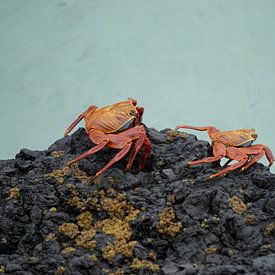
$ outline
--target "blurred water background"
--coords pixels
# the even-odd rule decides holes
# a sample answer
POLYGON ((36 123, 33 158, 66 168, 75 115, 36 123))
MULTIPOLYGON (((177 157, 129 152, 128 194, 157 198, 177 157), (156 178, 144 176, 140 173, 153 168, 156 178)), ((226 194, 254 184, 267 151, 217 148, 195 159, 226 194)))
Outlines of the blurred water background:
MULTIPOLYGON (((271 0, 172 0, 51 0, 47 1, 25 0, 0 0, 0 11, 0 159, 13 158, 22 147, 40 150, 45 149, 58 138, 62 137, 65 129, 71 121, 91 104, 102 106, 111 104, 132 97, 137 99, 140 105, 145 107, 144 122, 147 126, 159 129, 172 128, 181 123, 200 126, 213 125, 222 130, 246 128, 255 128, 259 136, 257 142, 266 144, 275 152, 274 118, 275 114, 275 1, 271 0)), ((208 140, 207 134, 186 130, 208 140)))

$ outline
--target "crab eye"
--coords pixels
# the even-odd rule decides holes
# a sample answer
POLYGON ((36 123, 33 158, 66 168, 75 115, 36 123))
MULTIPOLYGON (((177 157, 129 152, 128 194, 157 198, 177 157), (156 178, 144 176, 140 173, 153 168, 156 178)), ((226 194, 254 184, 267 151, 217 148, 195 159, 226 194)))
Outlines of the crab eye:
POLYGON ((128 98, 128 100, 130 100, 134 107, 135 106, 137 105, 137 100, 136 100, 132 98, 128 98))

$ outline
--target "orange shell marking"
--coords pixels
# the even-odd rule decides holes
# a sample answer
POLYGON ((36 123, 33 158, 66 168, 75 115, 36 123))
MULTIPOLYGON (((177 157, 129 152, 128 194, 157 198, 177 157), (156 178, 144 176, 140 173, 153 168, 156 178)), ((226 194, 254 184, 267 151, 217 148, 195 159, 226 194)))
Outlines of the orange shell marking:
POLYGON ((132 123, 132 122, 136 116, 136 107, 133 105, 131 100, 127 100, 108 106, 98 109, 90 115, 85 118, 87 132, 92 129, 96 129, 105 133, 116 133, 122 131, 120 130, 125 130, 123 126, 127 125, 132 123))

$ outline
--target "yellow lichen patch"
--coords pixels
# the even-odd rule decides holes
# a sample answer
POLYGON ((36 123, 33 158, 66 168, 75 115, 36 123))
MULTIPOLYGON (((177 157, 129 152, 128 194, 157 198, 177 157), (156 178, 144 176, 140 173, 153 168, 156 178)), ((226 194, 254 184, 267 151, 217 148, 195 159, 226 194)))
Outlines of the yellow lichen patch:
POLYGON ((77 215, 78 226, 86 230, 89 230, 87 229, 91 228, 92 224, 92 216, 90 212, 86 211, 84 212, 82 212, 78 217, 77 215))
POLYGON ((94 254, 89 256, 90 260, 94 261, 94 262, 98 260, 96 256, 94 254))
POLYGON ((236 196, 231 197, 233 198, 229 198, 229 201, 234 212, 238 214, 240 214, 246 211, 247 209, 247 207, 241 199, 236 196))
POLYGON ((125 218, 126 221, 129 222, 134 221, 140 212, 140 210, 132 208, 129 212, 127 216, 125 218))
POLYGON ((186 178, 188 179, 183 179, 181 180, 182 184, 186 185, 189 186, 187 185, 192 185, 196 182, 195 181, 194 179, 190 179, 186 178))
POLYGON ((205 218, 202 222, 200 226, 202 227, 200 228, 208 228, 209 226, 208 221, 209 220, 205 218))
POLYGON ((126 257, 131 257, 133 253, 133 249, 134 247, 137 243, 136 241, 132 241, 128 242, 124 239, 119 240, 121 241, 115 241, 114 244, 109 244, 102 249, 102 254, 103 258, 107 260, 110 264, 111 263, 116 254, 122 254, 126 257))
POLYGON ((272 247, 272 245, 270 244, 263 244, 260 248, 261 251, 267 251, 271 249, 272 247))
POLYGON ((64 248, 61 252, 62 254, 66 254, 75 252, 76 249, 73 247, 68 247, 64 248))
POLYGON ((83 184, 87 184, 90 180, 90 177, 87 176, 85 172, 80 170, 75 162, 74 164, 70 165, 71 166, 67 165, 62 169, 54 170, 53 172, 48 174, 49 177, 53 177, 55 180, 57 185, 62 185, 64 182, 64 177, 68 175, 70 174, 68 173, 73 173, 76 178, 80 180, 83 184))
POLYGON ((110 274, 108 275, 123 275, 124 273, 123 269, 122 268, 118 268, 116 271, 108 273, 110 274))
POLYGON ((65 271, 66 270, 65 267, 61 266, 59 266, 56 271, 55 274, 56 275, 62 275, 65 271))
POLYGON ((90 203, 91 205, 92 199, 93 198, 80 198, 79 195, 78 191, 76 190, 75 186, 71 185, 70 184, 69 189, 70 191, 72 196, 68 201, 68 205, 77 207, 80 210, 85 210, 90 203))
POLYGON ((80 231, 82 232, 77 236, 76 240, 76 244, 79 246, 83 247, 87 249, 94 249, 96 245, 96 241, 92 238, 94 237, 96 233, 95 229, 91 227, 89 230, 80 231))
POLYGON ((75 171, 75 177, 79 180, 84 184, 87 185, 90 181, 91 177, 87 176, 87 174, 83 171, 78 168, 75 171))
POLYGON ((48 176, 54 178, 56 182, 57 185, 62 185, 64 182, 64 177, 68 175, 69 174, 71 170, 69 166, 66 165, 63 169, 54 170, 54 171, 48 174, 48 176))
POLYGON ((174 222, 175 218, 175 216, 174 211, 172 207, 168 208, 167 208, 160 212, 159 217, 159 221, 157 225, 158 232, 162 234, 166 234, 171 236, 175 236, 182 228, 182 226, 181 222, 174 222))
POLYGON ((71 238, 73 238, 80 233, 79 232, 77 225, 72 223, 65 223, 63 224, 62 225, 58 227, 58 231, 63 234, 71 238))
POLYGON ((275 228, 275 223, 269 223, 271 224, 267 224, 265 227, 264 232, 264 236, 267 237, 272 233, 275 228))
POLYGON ((102 249, 102 257, 108 261, 110 264, 112 261, 116 254, 122 254, 126 257, 131 257, 133 253, 133 249, 137 242, 135 241, 129 241, 132 233, 129 225, 127 221, 116 218, 112 218, 114 219, 107 219, 100 221, 96 224, 96 228, 100 229, 106 234, 110 235, 114 235, 116 239, 113 244, 109 244, 102 249))
POLYGON ((5 271, 5 267, 2 265, 0 265, 0 273, 4 273, 5 271))
POLYGON ((112 263, 114 256, 115 258, 116 252, 115 248, 113 244, 109 244, 105 246, 102 250, 102 255, 103 259, 107 260, 110 263, 112 263))
POLYGON ((53 158, 57 158, 60 157, 64 155, 64 151, 52 151, 50 154, 50 156, 55 157, 53 158))
POLYGON ((102 208, 103 209, 111 215, 109 216, 114 216, 119 218, 123 218, 125 215, 125 213, 128 209, 128 205, 126 200, 125 199, 125 195, 121 194, 120 194, 114 198, 110 198, 106 197, 102 199, 100 204, 102 208))
POLYGON ((244 220, 246 224, 250 224, 256 221, 256 216, 254 215, 248 215, 244 217, 244 220))
POLYGON ((175 196, 173 194, 169 194, 167 197, 167 205, 171 206, 171 205, 175 203, 175 196))
POLYGON ((183 138, 185 138, 189 135, 186 133, 180 132, 176 130, 170 130, 166 132, 166 137, 167 141, 171 141, 169 142, 173 141, 173 139, 177 136, 179 136, 183 138))
POLYGON ((110 176, 108 176, 108 182, 112 185, 117 184, 119 181, 116 179, 110 176))
POLYGON ((132 264, 131 263, 131 268, 138 270, 143 269, 141 268, 147 267, 151 269, 152 271, 156 271, 159 270, 159 266, 158 265, 151 262, 147 260, 139 260, 138 258, 134 258, 132 264))
POLYGON ((14 187, 15 188, 11 188, 8 193, 8 199, 18 199, 20 195, 20 188, 14 187))
POLYGON ((3 238, 0 238, 0 245, 7 244, 7 239, 5 237, 1 237, 3 238))
POLYGON ((132 232, 128 223, 120 219, 116 218, 111 218, 113 219, 108 219, 102 220, 96 223, 95 227, 97 228, 95 229, 102 229, 104 233, 113 235, 117 238, 115 239, 124 239, 129 240, 132 232))
POLYGON ((57 208, 55 207, 53 207, 49 209, 50 212, 55 213, 57 212, 57 208))
POLYGON ((212 246, 207 247, 205 251, 206 254, 215 254, 217 251, 217 247, 214 245, 210 245, 212 246))
POLYGON ((45 238, 46 242, 47 241, 55 240, 56 238, 55 234, 53 233, 49 233, 45 238))
POLYGON ((151 259, 155 261, 157 259, 157 255, 154 251, 150 251, 149 254, 148 254, 151 259))
POLYGON ((101 197, 99 199, 95 198, 92 199, 92 205, 98 210, 105 210, 111 217, 115 217, 119 218, 124 219, 129 222, 129 221, 133 221, 136 218, 140 211, 135 209, 134 208, 131 204, 127 202, 126 196, 125 193, 117 193, 113 188, 112 190, 111 188, 107 190, 107 195, 110 195, 114 197, 106 197, 106 193, 104 192, 100 192, 96 193, 101 197))

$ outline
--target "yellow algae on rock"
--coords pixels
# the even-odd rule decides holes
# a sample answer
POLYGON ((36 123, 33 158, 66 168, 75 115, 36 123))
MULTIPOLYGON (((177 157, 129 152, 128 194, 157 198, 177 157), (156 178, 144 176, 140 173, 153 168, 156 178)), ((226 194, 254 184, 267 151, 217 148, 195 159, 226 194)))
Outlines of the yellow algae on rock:
POLYGON ((116 271, 108 273, 110 274, 108 275, 124 275, 124 272, 122 268, 118 268, 116 271))
POLYGON ((264 236, 267 237, 272 233, 275 228, 275 223, 269 223, 271 224, 267 224, 265 227, 264 232, 264 236))
POLYGON ((246 211, 247 209, 247 207, 241 199, 236 196, 231 197, 233 198, 229 198, 229 201, 234 212, 238 214, 240 214, 246 211))
POLYGON ((217 251, 217 247, 214 245, 210 245, 210 246, 206 248, 205 252, 207 253, 205 254, 215 254, 217 251))
POLYGON ((167 197, 167 205, 170 206, 174 204, 175 202, 175 198, 174 194, 169 194, 167 197))
POLYGON ((65 223, 63 224, 58 227, 58 231, 63 234, 71 238, 73 238, 80 233, 79 232, 77 225, 73 223, 65 223))
POLYGON ((200 226, 202 227, 200 228, 208 228, 209 227, 208 220, 206 217, 202 222, 200 226))
POLYGON ((87 230, 92 227, 92 216, 90 212, 86 211, 84 212, 83 212, 79 215, 78 215, 76 219, 77 219, 77 222, 78 226, 86 230, 87 230))
POLYGON ((66 165, 63 169, 59 169, 55 170, 52 172, 48 174, 48 176, 54 178, 57 185, 62 185, 64 182, 64 177, 68 175, 69 174, 71 170, 69 166, 66 165))
POLYGON ((5 244, 7 244, 7 239, 4 237, 3 236, 0 240, 0 245, 5 244))
POLYGON ((271 249, 272 247, 272 245, 270 244, 263 244, 260 248, 261 251, 267 251, 271 249))
POLYGON ((153 262, 146 260, 139 260, 138 258, 134 258, 132 263, 131 266, 134 269, 138 270, 143 268, 146 267, 150 268, 152 271, 156 271, 159 270, 159 266, 158 265, 153 263, 153 262))
POLYGON ((61 266, 59 266, 55 273, 55 275, 62 275, 65 271, 66 270, 65 267, 61 266))
POLYGON ((256 222, 256 216, 254 215, 248 215, 244 217, 244 220, 246 224, 250 224, 254 222, 255 220, 256 222))
POLYGON ((165 209, 159 213, 159 221, 157 225, 158 232, 162 234, 166 234, 171 236, 175 236, 182 228, 182 226, 181 222, 174 222, 175 218, 174 209, 171 207, 165 209))
POLYGON ((176 131, 178 130, 168 130, 166 133, 166 140, 172 142, 174 138, 178 136, 184 138, 185 138, 189 135, 187 133, 176 131))
POLYGON ((94 255, 90 255, 89 258, 91 260, 95 262, 98 260, 96 256, 97 255, 92 254, 94 255))
POLYGON ((8 199, 18 199, 20 195, 20 188, 16 187, 12 188, 11 188, 8 193, 8 199))
POLYGON ((76 249, 73 247, 68 247, 64 248, 61 252, 62 254, 66 254, 75 252, 76 249))
POLYGON ((70 174, 68 173, 73 173, 75 177, 76 178, 82 182, 84 184, 89 184, 87 183, 91 180, 90 179, 85 172, 79 169, 76 163, 75 163, 70 166, 66 165, 63 169, 58 169, 48 174, 49 177, 53 177, 55 180, 57 185, 62 185, 64 182, 64 177, 68 175, 70 174))
POLYGON ((64 155, 64 151, 52 151, 50 154, 50 156, 55 157, 53 158, 57 158, 60 157, 64 155))
POLYGON ((76 239, 76 244, 79 246, 83 247, 87 249, 94 249, 96 245, 96 241, 92 238, 94 237, 96 233, 95 229, 91 227, 89 230, 85 230, 80 232, 76 239))
POLYGON ((49 212, 54 213, 58 212, 57 211, 57 208, 55 207, 53 207, 49 209, 49 212))
POLYGON ((47 241, 55 240, 56 238, 55 234, 53 233, 49 233, 45 238, 46 242, 47 241))
POLYGON ((118 239, 126 239, 126 240, 130 239, 130 237, 132 233, 129 225, 127 222, 117 218, 113 218, 111 219, 107 219, 97 222, 95 226, 97 229, 100 228, 102 229, 104 233, 113 235, 118 239))

